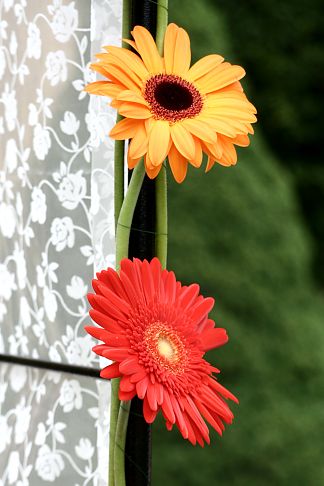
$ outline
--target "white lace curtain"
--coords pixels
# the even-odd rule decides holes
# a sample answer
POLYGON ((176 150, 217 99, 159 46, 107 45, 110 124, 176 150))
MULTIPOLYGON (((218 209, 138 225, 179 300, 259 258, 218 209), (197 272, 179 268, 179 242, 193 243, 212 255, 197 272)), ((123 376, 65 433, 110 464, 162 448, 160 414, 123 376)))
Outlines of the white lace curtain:
MULTIPOLYGON (((77 365, 98 368, 97 360, 91 350, 94 342, 82 329, 88 321, 86 297, 95 269, 114 264, 113 176, 113 144, 107 136, 116 116, 103 99, 94 97, 90 100, 82 88, 95 77, 89 69, 90 61, 103 45, 120 45, 122 0, 67 1, 0 0, 0 326, 0 354, 37 359, 69 365, 77 365)), ((0 485, 36 486, 48 482, 59 485, 106 485, 107 438, 102 435, 107 431, 109 383, 103 381, 3 362, 0 366, 0 485)))

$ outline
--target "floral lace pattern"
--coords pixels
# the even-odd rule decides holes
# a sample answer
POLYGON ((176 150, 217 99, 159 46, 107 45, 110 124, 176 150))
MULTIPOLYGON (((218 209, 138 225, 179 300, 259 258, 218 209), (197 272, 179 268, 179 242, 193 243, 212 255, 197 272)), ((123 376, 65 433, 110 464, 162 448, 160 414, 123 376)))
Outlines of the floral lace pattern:
POLYGON ((96 365, 96 359, 91 350, 93 342, 82 329, 88 319, 86 297, 94 268, 114 264, 113 173, 113 144, 108 137, 109 127, 114 125, 115 113, 98 98, 90 101, 83 88, 94 77, 88 68, 91 57, 105 43, 120 44, 121 30, 121 1, 98 0, 87 3, 59 0, 38 3, 26 0, 0 0, 0 169, 0 352, 87 366, 96 365))
MULTIPOLYGON (((100 51, 101 45, 112 44, 120 45, 122 0, 93 0, 89 2, 77 2, 69 0, 51 0, 47 2, 33 2, 29 0, 0 0, 0 300, 0 352, 63 363, 97 367, 97 360, 91 351, 94 342, 82 329, 87 320, 86 295, 94 270, 105 265, 114 265, 113 172, 113 144, 106 135, 115 121, 115 114, 101 98, 90 100, 82 88, 94 78, 88 67, 92 54, 100 51)), ((80 486, 105 486, 107 482, 108 448, 109 382, 0 363, 0 485, 35 486, 46 484, 80 486)))
POLYGON ((104 410, 99 409, 99 404, 103 405, 102 401, 99 402, 99 394, 106 397, 105 406, 108 402, 110 384, 103 381, 61 373, 5 364, 0 364, 0 485, 34 486, 50 483, 57 485, 67 484, 78 486, 94 485, 101 486, 106 485, 107 468, 102 475, 97 463, 107 466, 107 450, 102 431, 107 429, 109 416, 107 405, 104 410), (106 452, 106 457, 101 457, 99 463, 97 454, 106 452), (96 428, 98 432, 97 443, 93 442, 96 428))

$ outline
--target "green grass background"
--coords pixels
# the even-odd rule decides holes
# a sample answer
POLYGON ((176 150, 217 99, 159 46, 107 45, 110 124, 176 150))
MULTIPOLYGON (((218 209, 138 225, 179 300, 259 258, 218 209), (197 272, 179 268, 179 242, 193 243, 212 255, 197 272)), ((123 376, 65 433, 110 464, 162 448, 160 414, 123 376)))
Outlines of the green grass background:
POLYGON ((233 405, 235 420, 221 439, 212 432, 212 445, 204 448, 193 447, 181 438, 177 431, 167 432, 161 419, 153 427, 153 486, 195 486, 324 485, 324 254, 323 250, 324 224, 323 197, 324 187, 322 115, 324 92, 324 37, 320 12, 322 3, 317 0, 275 3, 269 1, 199 0, 174 0, 170 5, 169 19, 186 28, 190 34, 194 59, 213 52, 221 53, 231 62, 243 65, 248 72, 243 85, 259 111, 259 122, 250 148, 240 149, 238 166, 231 168, 216 167, 207 175, 201 170, 192 169, 186 182, 179 186, 169 178, 169 215, 170 219, 169 266, 184 283, 199 282, 204 295, 214 296, 216 300, 213 316, 218 324, 228 330, 230 341, 225 347, 207 355, 209 360, 222 370, 220 381, 240 398, 240 406, 233 405))

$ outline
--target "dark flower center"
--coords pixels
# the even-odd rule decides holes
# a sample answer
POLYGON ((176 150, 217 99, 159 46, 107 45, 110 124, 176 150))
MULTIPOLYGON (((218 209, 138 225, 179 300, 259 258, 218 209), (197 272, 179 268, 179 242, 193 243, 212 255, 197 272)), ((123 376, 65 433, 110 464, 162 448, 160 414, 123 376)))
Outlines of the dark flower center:
POLYGON ((156 86, 154 96, 155 94, 155 100, 164 108, 168 110, 173 110, 178 111, 187 109, 191 107, 193 102, 193 97, 190 91, 187 87, 181 85, 174 82, 167 81, 163 81, 156 86))
POLYGON ((152 77, 146 82, 144 90, 144 98, 149 104, 152 112, 155 118, 175 122, 187 118, 192 118, 199 114, 203 106, 203 99, 196 87, 189 82, 176 75, 159 74, 152 77))

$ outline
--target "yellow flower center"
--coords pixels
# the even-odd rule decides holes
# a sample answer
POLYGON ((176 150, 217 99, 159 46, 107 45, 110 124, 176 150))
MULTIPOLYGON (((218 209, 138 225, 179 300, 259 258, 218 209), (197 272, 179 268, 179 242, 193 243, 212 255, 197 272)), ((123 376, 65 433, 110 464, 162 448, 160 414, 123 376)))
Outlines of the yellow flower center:
POLYGON ((173 373, 182 373, 187 363, 188 355, 185 344, 175 330, 168 326, 167 324, 157 321, 149 325, 145 332, 144 339, 147 351, 153 360, 154 366, 158 366, 165 370, 171 371, 173 373))
POLYGON ((174 359, 176 352, 171 342, 165 337, 160 335, 157 342, 157 347, 158 351, 162 357, 164 357, 167 359, 172 361, 174 359))

